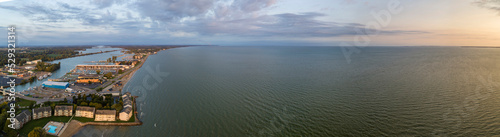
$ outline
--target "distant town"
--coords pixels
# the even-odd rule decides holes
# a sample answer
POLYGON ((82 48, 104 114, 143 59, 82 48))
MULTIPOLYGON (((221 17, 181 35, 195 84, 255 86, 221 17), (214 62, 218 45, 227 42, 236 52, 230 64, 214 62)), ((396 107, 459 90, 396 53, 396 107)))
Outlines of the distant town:
POLYGON ((59 78, 50 78, 53 72, 59 69, 64 62, 56 62, 60 59, 117 51, 117 50, 86 53, 81 52, 92 47, 75 47, 69 48, 65 47, 45 48, 23 48, 18 55, 22 59, 13 70, 8 71, 6 66, 0 69, 0 79, 2 83, 0 91, 4 97, 9 93, 7 88, 5 88, 8 79, 15 78, 16 84, 21 85, 40 80, 45 81, 40 85, 34 86, 24 90, 15 92, 16 100, 10 102, 5 98, 0 99, 0 108, 3 108, 0 114, 0 128, 5 136, 71 136, 79 131, 79 129, 86 125, 127 126, 133 126, 142 125, 142 122, 136 117, 135 98, 130 92, 121 91, 124 86, 132 76, 136 70, 138 70, 150 55, 155 54, 159 51, 182 46, 116 46, 116 48, 121 48, 122 55, 118 56, 113 56, 105 60, 96 60, 88 61, 84 64, 76 65, 74 69, 59 78), (15 118, 10 119, 7 112, 11 103, 15 104, 15 118))

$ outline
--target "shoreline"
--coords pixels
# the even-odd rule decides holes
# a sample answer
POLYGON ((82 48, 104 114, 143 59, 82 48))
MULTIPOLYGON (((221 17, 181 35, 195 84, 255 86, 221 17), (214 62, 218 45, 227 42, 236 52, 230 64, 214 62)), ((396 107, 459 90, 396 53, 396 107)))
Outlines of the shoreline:
POLYGON ((102 126, 139 126, 143 124, 144 123, 137 118, 137 117, 136 98, 139 96, 134 96, 133 105, 134 103, 134 117, 135 121, 133 122, 118 123, 112 122, 87 122, 83 123, 77 120, 71 120, 70 122, 66 123, 64 129, 63 127, 63 131, 57 136, 62 137, 70 137, 76 134, 87 125, 102 126))
MULTIPOLYGON (((64 130, 57 136, 62 137, 70 137, 76 134, 87 125, 102 126, 138 126, 143 124, 143 122, 138 118, 137 113, 138 115, 136 104, 136 98, 139 96, 134 96, 133 100, 134 112, 134 117, 135 121, 133 122, 122 123, 104 122, 89 122, 81 123, 80 121, 76 120, 72 120, 65 125, 64 130)), ((134 69, 124 76, 122 76, 120 80, 124 83, 123 87, 125 87, 128 82, 134 75, 136 71, 140 69, 147 60, 150 55, 147 55, 141 63, 137 66, 132 69, 134 69)))

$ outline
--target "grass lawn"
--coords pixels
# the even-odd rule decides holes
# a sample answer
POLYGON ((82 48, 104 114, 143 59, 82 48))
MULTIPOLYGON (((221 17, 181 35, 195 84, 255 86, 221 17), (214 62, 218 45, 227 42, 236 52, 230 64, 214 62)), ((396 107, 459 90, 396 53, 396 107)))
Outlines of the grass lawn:
POLYGON ((33 103, 37 103, 34 101, 32 101, 19 98, 15 98, 17 99, 16 104, 20 106, 28 106, 32 104, 33 103))
POLYGON ((19 131, 19 134, 22 136, 27 136, 31 130, 32 131, 35 127, 42 127, 46 125, 49 121, 53 121, 66 123, 72 117, 57 116, 58 117, 54 116, 51 117, 43 118, 29 121, 29 122, 24 125, 23 126, 19 131))
POLYGON ((73 117, 73 120, 77 120, 83 123, 88 122, 94 122, 94 118, 90 118, 80 117, 73 117))

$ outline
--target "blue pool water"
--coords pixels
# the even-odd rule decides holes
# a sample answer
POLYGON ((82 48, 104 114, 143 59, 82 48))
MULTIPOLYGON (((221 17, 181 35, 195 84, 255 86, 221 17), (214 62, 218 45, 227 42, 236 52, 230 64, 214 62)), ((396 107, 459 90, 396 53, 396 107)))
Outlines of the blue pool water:
POLYGON ((49 133, 53 133, 53 135, 56 131, 54 130, 58 127, 51 125, 47 126, 51 129, 48 130, 49 133))

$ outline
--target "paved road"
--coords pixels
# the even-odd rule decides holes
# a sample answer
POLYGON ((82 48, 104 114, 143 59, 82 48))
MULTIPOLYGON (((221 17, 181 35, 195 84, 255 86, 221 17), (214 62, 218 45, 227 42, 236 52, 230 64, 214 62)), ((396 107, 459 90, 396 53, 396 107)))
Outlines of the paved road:
MULTIPOLYGON (((126 71, 126 72, 121 74, 113 79, 109 80, 105 83, 100 86, 96 87, 96 89, 100 87, 101 87, 105 88, 101 91, 108 91, 112 86, 113 85, 118 82, 118 80, 122 79, 125 75, 126 76, 130 74, 131 75, 140 68, 142 67, 142 66, 149 56, 148 54, 144 59, 141 60, 140 64, 136 65, 135 67, 131 69, 126 71), (107 87, 102 87, 105 86, 107 87), (116 82, 113 82, 114 81, 116 82), (112 84, 109 84, 110 83, 112 84)), ((125 86, 126 82, 122 81, 123 86, 125 86)))

